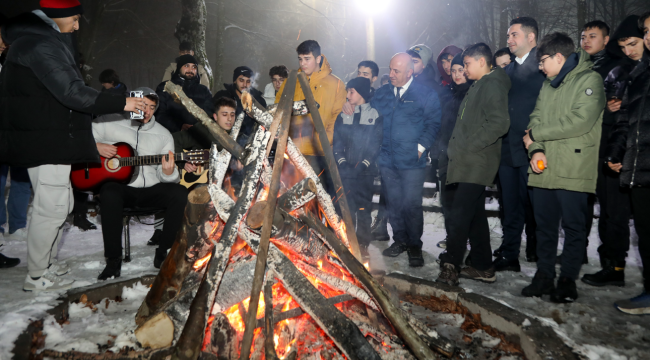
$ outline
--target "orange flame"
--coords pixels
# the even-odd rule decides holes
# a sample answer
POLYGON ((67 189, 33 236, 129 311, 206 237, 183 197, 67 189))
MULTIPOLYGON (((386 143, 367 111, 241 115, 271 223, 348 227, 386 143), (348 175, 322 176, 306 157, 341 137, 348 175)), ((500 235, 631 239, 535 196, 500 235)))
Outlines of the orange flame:
POLYGON ((289 159, 288 155, 285 153, 284 156, 285 159, 289 159))
POLYGON ((366 262, 363 264, 365 268, 369 271, 369 262, 366 262))
POLYGON ((198 270, 203 267, 203 266, 206 262, 210 260, 212 254, 210 252, 209 254, 202 258, 198 260, 194 263, 193 268, 196 270, 198 270))

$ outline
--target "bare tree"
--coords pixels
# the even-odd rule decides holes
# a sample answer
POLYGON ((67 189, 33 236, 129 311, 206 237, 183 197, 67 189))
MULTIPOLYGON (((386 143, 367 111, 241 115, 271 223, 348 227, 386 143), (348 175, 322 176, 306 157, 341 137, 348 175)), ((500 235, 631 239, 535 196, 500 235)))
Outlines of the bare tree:
POLYGON ((181 0, 182 14, 174 35, 180 42, 187 41, 193 45, 195 51, 195 55, 199 63, 203 65, 210 80, 210 88, 213 88, 214 79, 212 70, 207 57, 205 41, 206 30, 207 12, 206 5, 204 0, 181 0))

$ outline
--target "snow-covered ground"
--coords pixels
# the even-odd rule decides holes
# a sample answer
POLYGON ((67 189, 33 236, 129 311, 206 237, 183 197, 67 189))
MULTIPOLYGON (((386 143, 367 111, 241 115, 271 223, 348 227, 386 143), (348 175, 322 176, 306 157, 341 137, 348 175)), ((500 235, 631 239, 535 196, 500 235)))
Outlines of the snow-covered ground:
MULTIPOLYGON (((579 298, 576 303, 561 305, 550 303, 547 299, 525 298, 520 295, 521 289, 529 283, 535 271, 535 264, 526 262, 521 257, 522 273, 499 273, 497 283, 490 285, 461 279, 461 286, 467 290, 485 295, 510 306, 532 317, 537 317, 560 333, 570 345, 590 359, 633 360, 650 359, 650 317, 627 316, 615 310, 612 305, 615 300, 636 296, 642 291, 640 261, 634 229, 626 274, 627 285, 623 288, 613 287, 597 288, 578 282, 579 298)), ((14 340, 27 326, 30 320, 44 317, 46 309, 54 307, 58 294, 52 293, 31 294, 21 291, 26 273, 26 242, 8 241, 3 250, 5 255, 21 258, 21 264, 13 269, 0 269, 0 360, 10 360, 14 340)), ((126 332, 134 318, 122 319, 118 314, 123 311, 135 311, 146 289, 137 287, 125 291, 125 302, 115 304, 89 317, 86 309, 79 307, 70 320, 86 324, 89 330, 73 345, 65 343, 73 334, 49 322, 45 329, 48 335, 48 347, 86 349, 94 348, 93 336, 102 337, 111 336, 117 345, 134 341, 126 332), (104 328, 103 332, 93 335, 93 329, 104 328)), ((97 283, 96 278, 104 266, 101 226, 97 224, 100 229, 84 232, 67 224, 59 252, 59 260, 65 260, 71 267, 70 278, 76 279, 75 288, 97 283)), ((439 268, 435 261, 442 250, 436 247, 436 243, 445 238, 444 222, 441 214, 425 212, 424 246, 425 266, 417 269, 408 268, 407 254, 394 258, 384 258, 381 253, 391 242, 373 242, 370 247, 370 267, 432 280, 438 276, 439 268)), ((132 261, 123 265, 121 280, 156 273, 153 264, 154 248, 145 244, 154 231, 152 226, 131 221, 132 261)), ((591 231, 589 250, 589 264, 582 267, 582 274, 599 271, 597 249, 599 244, 596 220, 591 231)), ((500 244, 500 227, 496 218, 490 218, 493 249, 500 244)), ((485 206, 495 210, 496 199, 485 206)), ((151 223, 153 218, 143 218, 142 223, 151 223)), ((89 218, 96 223, 98 218, 89 218)))

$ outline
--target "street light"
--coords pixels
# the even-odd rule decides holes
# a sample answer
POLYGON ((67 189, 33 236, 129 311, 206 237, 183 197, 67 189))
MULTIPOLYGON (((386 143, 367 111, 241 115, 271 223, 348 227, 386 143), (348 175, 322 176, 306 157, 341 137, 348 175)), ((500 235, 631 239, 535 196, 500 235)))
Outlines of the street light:
POLYGON ((373 15, 377 14, 385 10, 386 10, 390 0, 356 0, 357 5, 360 10, 364 13, 368 15, 366 19, 366 38, 367 54, 366 56, 367 60, 375 60, 375 35, 373 15))

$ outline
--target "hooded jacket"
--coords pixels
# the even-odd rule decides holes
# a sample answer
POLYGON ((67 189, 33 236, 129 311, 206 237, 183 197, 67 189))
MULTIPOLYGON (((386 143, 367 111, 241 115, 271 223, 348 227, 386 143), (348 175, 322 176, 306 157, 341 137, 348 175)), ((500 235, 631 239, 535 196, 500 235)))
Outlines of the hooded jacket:
MULTIPOLYGON (((243 107, 241 100, 237 94, 236 85, 237 84, 232 83, 228 84, 223 84, 224 88, 216 93, 213 98, 213 101, 222 97, 230 98, 236 101, 237 105, 236 114, 237 116, 243 112, 243 107)), ((256 124, 255 120, 246 114, 242 124, 238 141, 239 142, 244 144, 253 132, 256 124)), ((262 106, 266 107, 267 103, 263 93, 253 87, 250 87, 249 92, 262 106)))
POLYGON ((85 85, 75 59, 72 33, 66 34, 61 33, 56 23, 39 10, 13 18, 2 29, 2 37, 11 46, 0 77, 0 163, 7 163, 16 166, 30 167, 48 164, 70 164, 88 162, 99 162, 99 156, 92 134, 90 113, 98 115, 123 111, 126 104, 126 97, 102 93, 85 85))
POLYGON ((650 187, 650 57, 646 54, 642 60, 630 74, 629 84, 626 89, 621 106, 621 110, 617 114, 617 120, 610 137, 606 154, 612 163, 623 163, 620 176, 621 186, 631 187, 636 186, 650 187))
MULTIPOLYGON (((346 86, 342 80, 332 74, 332 69, 325 55, 322 55, 322 62, 320 70, 308 77, 309 83, 316 102, 320 105, 318 110, 327 134, 330 144, 332 144, 334 129, 334 125, 337 117, 341 111, 347 97, 346 86)), ((302 116, 296 116, 292 118, 290 129, 290 135, 293 141, 303 154, 309 156, 323 156, 324 153, 321 147, 318 133, 314 129, 313 121, 310 114, 302 116)), ((300 101, 305 100, 305 96, 298 81, 293 101, 300 101)), ((275 102, 279 103, 286 84, 286 80, 278 91, 275 102)))
POLYGON ((545 80, 534 110, 530 117, 529 134, 534 142, 528 147, 528 152, 531 157, 537 152, 544 152, 547 159, 547 167, 540 175, 529 170, 528 186, 550 189, 560 189, 590 193, 595 193, 597 179, 598 153, 602 128, 602 117, 605 104, 605 94, 601 76, 597 73, 591 70, 592 63, 588 54, 580 48, 577 52, 568 57, 562 69, 558 75, 545 80))
MULTIPOLYGON (((174 141, 169 131, 156 122, 155 115, 145 124, 138 120, 131 120, 127 112, 100 116, 92 122, 92 131, 96 142, 110 144, 121 142, 129 144, 135 151, 137 156, 168 154, 170 150, 174 153, 174 141)), ((179 171, 176 167, 171 175, 164 174, 162 170, 162 164, 156 165, 144 165, 138 166, 135 173, 128 186, 139 188, 150 187, 159 183, 176 183, 180 181, 179 171)), ((143 95, 157 95, 151 88, 138 88, 143 91, 143 95)))
POLYGON ((383 124, 383 119, 377 110, 371 107, 372 106, 368 103, 355 107, 355 113, 351 116, 341 112, 337 117, 334 129, 333 146, 333 153, 339 167, 345 162, 351 167, 361 170, 358 174, 366 174, 375 175, 378 169, 376 161, 380 148, 382 140, 383 124))
MULTIPOLYGON (((156 89, 156 93, 160 100, 158 109, 155 114, 159 124, 163 126, 172 133, 181 130, 183 124, 195 125, 197 121, 182 105, 175 102, 170 94, 166 93, 164 89, 166 82, 162 82, 156 89)), ((205 86, 200 84, 198 76, 188 80, 175 73, 170 81, 175 84, 181 86, 185 94, 191 99, 210 116, 214 113, 214 109, 211 91, 205 86)))
POLYGON ((437 58, 437 65, 438 71, 441 76, 441 83, 444 87, 450 85, 453 81, 450 75, 447 75, 443 67, 442 62, 442 56, 444 53, 448 53, 455 57, 458 53, 462 53, 462 49, 461 49, 454 45, 449 45, 442 49, 437 58))
POLYGON ((502 68, 496 66, 493 70, 471 85, 458 111, 456 123, 448 147, 448 156, 449 160, 446 184, 450 184, 463 182, 488 186, 493 184, 500 163, 502 138, 507 132, 510 125, 508 110, 508 92, 511 86, 511 81, 502 68))
POLYGON ((441 120, 441 126, 438 140, 435 145, 438 154, 438 166, 439 174, 442 175, 447 173, 448 161, 447 150, 457 119, 460 106, 469 89, 473 83, 472 79, 467 81, 467 82, 459 85, 455 84, 451 84, 451 89, 452 95, 447 102, 443 104, 441 120))

